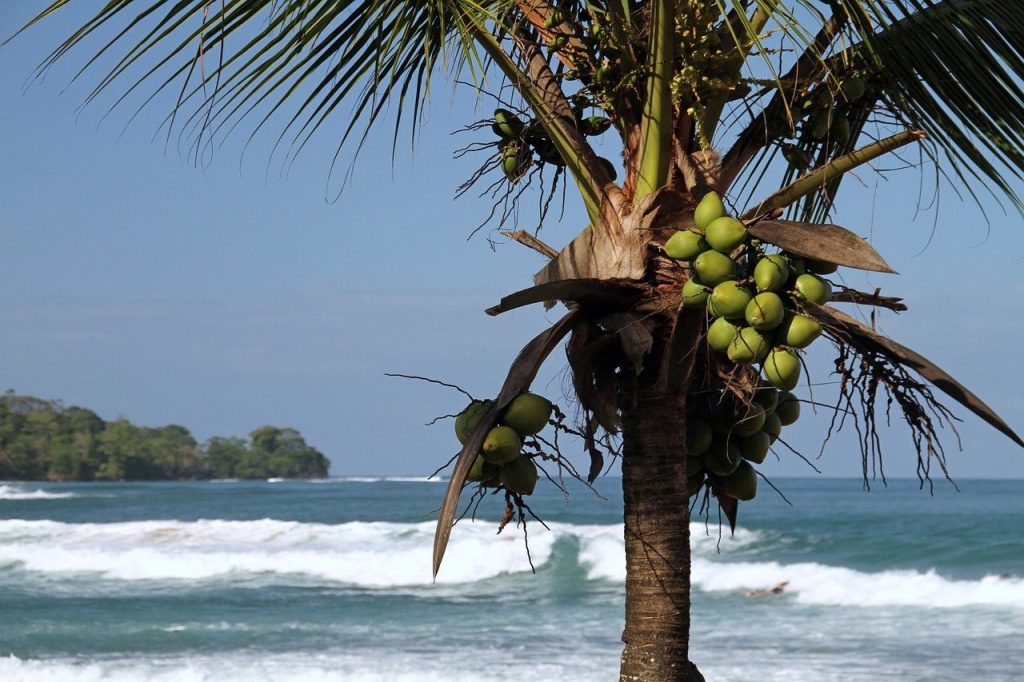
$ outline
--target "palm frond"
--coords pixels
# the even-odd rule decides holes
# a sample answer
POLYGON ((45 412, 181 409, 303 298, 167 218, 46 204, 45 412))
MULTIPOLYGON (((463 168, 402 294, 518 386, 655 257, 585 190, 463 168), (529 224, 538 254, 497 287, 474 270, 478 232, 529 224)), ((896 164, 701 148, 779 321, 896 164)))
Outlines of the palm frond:
POLYGON ((909 127, 925 129, 932 143, 944 154, 953 173, 964 182, 969 193, 976 194, 971 179, 987 182, 1024 211, 1024 204, 1016 194, 1010 180, 1023 178, 1024 156, 1024 3, 994 0, 842 0, 854 19, 851 23, 862 42, 846 51, 854 58, 863 58, 878 71, 888 108, 909 127))
MULTIPOLYGON (((230 130, 251 116, 257 131, 277 116, 287 116, 279 140, 300 148, 342 105, 348 107, 340 136, 339 148, 358 131, 360 140, 386 112, 392 112, 396 135, 405 120, 413 136, 434 75, 443 70, 455 78, 463 68, 471 72, 473 82, 481 83, 487 66, 471 35, 470 26, 493 21, 515 3, 502 0, 200 0, 112 0, 54 50, 38 69, 41 74, 74 49, 96 40, 101 41, 74 78, 80 78, 106 60, 112 60, 85 102, 89 103, 108 90, 118 90, 115 107, 145 86, 152 88, 144 100, 148 102, 170 88, 180 89, 169 123, 181 112, 200 137, 230 130)), ((29 27, 66 5, 70 0, 59 0, 38 15, 29 27)))

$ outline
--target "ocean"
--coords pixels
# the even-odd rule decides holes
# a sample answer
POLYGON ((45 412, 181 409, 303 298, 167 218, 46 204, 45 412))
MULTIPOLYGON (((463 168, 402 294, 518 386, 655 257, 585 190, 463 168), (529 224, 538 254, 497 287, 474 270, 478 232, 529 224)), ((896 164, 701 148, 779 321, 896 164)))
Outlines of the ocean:
MULTIPOLYGON (((474 521, 457 525, 436 585, 429 574, 433 518, 445 485, 414 478, 351 478, 308 481, 81 484, 0 483, 0 680, 320 681, 614 680, 617 672, 625 591, 619 479, 601 479, 596 494, 577 484, 570 500, 544 481, 530 503, 551 529, 534 522, 527 527, 532 573, 522 531, 511 526, 495 535, 503 505, 496 497, 484 501, 474 521)), ((933 495, 913 481, 876 482, 866 493, 858 480, 775 480, 791 505, 763 485, 757 500, 741 506, 738 531, 720 530, 717 514, 693 519, 693 595, 691 656, 710 681, 1019 680, 1024 678, 1024 481, 959 480, 960 493, 937 481, 933 495), (785 593, 763 598, 746 597, 747 591, 767 588, 788 580, 785 593)))

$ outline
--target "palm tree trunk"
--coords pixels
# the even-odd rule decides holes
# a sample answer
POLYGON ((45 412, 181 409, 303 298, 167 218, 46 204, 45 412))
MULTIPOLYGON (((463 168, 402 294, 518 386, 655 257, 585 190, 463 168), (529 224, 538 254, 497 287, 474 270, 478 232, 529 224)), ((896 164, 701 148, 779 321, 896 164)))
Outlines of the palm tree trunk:
POLYGON ((685 436, 685 390, 669 396, 660 381, 644 379, 658 376, 657 368, 648 368, 630 389, 623 387, 622 400, 623 453, 622 464, 626 561, 626 621, 623 637, 625 645, 621 659, 620 680, 634 682, 676 682, 703 679, 688 659, 690 595, 690 549, 685 436))

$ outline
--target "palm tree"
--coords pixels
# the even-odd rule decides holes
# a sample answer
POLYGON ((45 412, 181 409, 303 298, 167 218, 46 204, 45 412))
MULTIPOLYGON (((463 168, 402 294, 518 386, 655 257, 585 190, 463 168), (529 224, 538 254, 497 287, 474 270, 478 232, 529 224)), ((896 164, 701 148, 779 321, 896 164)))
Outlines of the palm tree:
MULTIPOLYGON (((874 426, 876 397, 887 395, 911 427, 922 477, 945 462, 936 429, 951 418, 925 380, 1022 445, 1022 440, 985 404, 928 360, 827 304, 828 285, 818 276, 840 266, 889 272, 884 259, 853 233, 826 222, 845 175, 885 155, 915 146, 960 192, 1024 209, 1010 182, 1024 169, 1023 4, 993 0, 529 0, 110 0, 46 59, 41 71, 90 38, 100 46, 82 69, 112 59, 88 100, 117 88, 116 103, 143 89, 150 99, 166 89, 178 93, 167 123, 194 132, 196 148, 248 121, 255 130, 276 125, 280 143, 298 152, 316 130, 343 117, 339 151, 356 151, 365 132, 392 117, 396 128, 415 128, 430 87, 438 77, 467 80, 479 92, 512 93, 491 122, 499 136, 478 178, 494 170, 512 204, 545 166, 574 181, 590 223, 560 251, 519 230, 507 234, 550 258, 531 287, 508 296, 488 312, 495 314, 528 304, 560 300, 570 312, 522 349, 495 400, 487 404, 456 459, 439 516, 433 566, 436 575, 453 525, 458 499, 486 435, 512 399, 527 389, 544 359, 565 340, 582 417, 578 428, 593 459, 591 474, 601 471, 602 441, 621 433, 627 575, 622 680, 702 679, 688 658, 690 577, 689 514, 696 499, 715 501, 734 522, 738 499, 750 496, 731 469, 756 480, 732 449, 734 423, 750 416, 763 393, 755 360, 773 383, 791 389, 799 370, 796 342, 763 321, 746 329, 725 310, 727 289, 760 289, 779 298, 787 330, 795 318, 836 345, 840 406, 858 421, 865 469, 879 454, 874 426), (621 165, 599 158, 587 138, 608 130, 621 144, 621 165), (707 250, 728 273, 722 278, 702 270, 697 256, 707 250), (786 271, 777 282, 752 276, 762 260, 786 271), (720 431, 704 458, 701 428, 708 420, 720 431), (703 299, 718 278, 727 284, 708 309, 703 299), (707 223, 735 214, 718 233, 707 223), (805 269, 807 289, 792 282, 805 269)), ((842 288, 831 301, 901 310, 899 299, 842 288)), ((39 22, 69 2, 57 0, 31 23, 39 22)))

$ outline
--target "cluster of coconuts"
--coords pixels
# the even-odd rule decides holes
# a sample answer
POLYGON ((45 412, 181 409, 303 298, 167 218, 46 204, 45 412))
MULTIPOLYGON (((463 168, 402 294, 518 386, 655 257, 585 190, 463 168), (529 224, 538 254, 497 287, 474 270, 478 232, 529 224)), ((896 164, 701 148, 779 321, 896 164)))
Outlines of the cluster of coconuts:
MULTIPOLYGON (((494 113, 494 121, 491 126, 493 132, 499 137, 500 167, 510 182, 515 183, 530 169, 535 153, 539 161, 559 167, 565 167, 565 162, 540 123, 535 119, 526 122, 513 112, 503 108, 497 108, 494 113)), ((576 128, 586 135, 593 136, 604 134, 611 126, 611 119, 598 115, 584 116, 585 109, 590 103, 584 96, 572 98, 576 128)), ((613 164, 603 157, 599 157, 613 181, 617 175, 613 164)))
MULTIPOLYGON (((522 439, 537 434, 548 424, 553 408, 553 404, 544 397, 528 392, 524 392, 515 397, 506 408, 495 426, 487 434, 467 476, 467 480, 480 482, 482 486, 491 487, 504 486, 507 491, 524 495, 533 494, 538 478, 538 470, 532 459, 522 453, 522 439)), ((455 419, 455 433, 460 443, 465 445, 481 419, 492 405, 492 400, 472 401, 455 419)))
POLYGON ((762 382, 754 392, 750 401, 734 403, 725 408, 718 404, 688 416, 686 438, 688 458, 687 465, 689 495, 694 495, 708 478, 725 494, 742 501, 749 501, 757 495, 757 476, 753 465, 762 463, 784 427, 795 423, 800 415, 800 403, 794 394, 762 382))
POLYGON ((805 303, 825 304, 832 296, 832 285, 819 275, 835 272, 837 265, 800 258, 784 252, 766 254, 761 243, 751 239, 742 221, 727 215, 718 193, 708 192, 695 209, 695 228, 678 231, 667 240, 663 248, 670 258, 690 262, 691 276, 682 289, 683 307, 706 308, 711 319, 707 334, 708 345, 739 366, 760 363, 766 380, 781 390, 790 391, 798 384, 801 367, 799 352, 809 346, 821 333, 821 325, 812 317, 801 312, 805 303))

